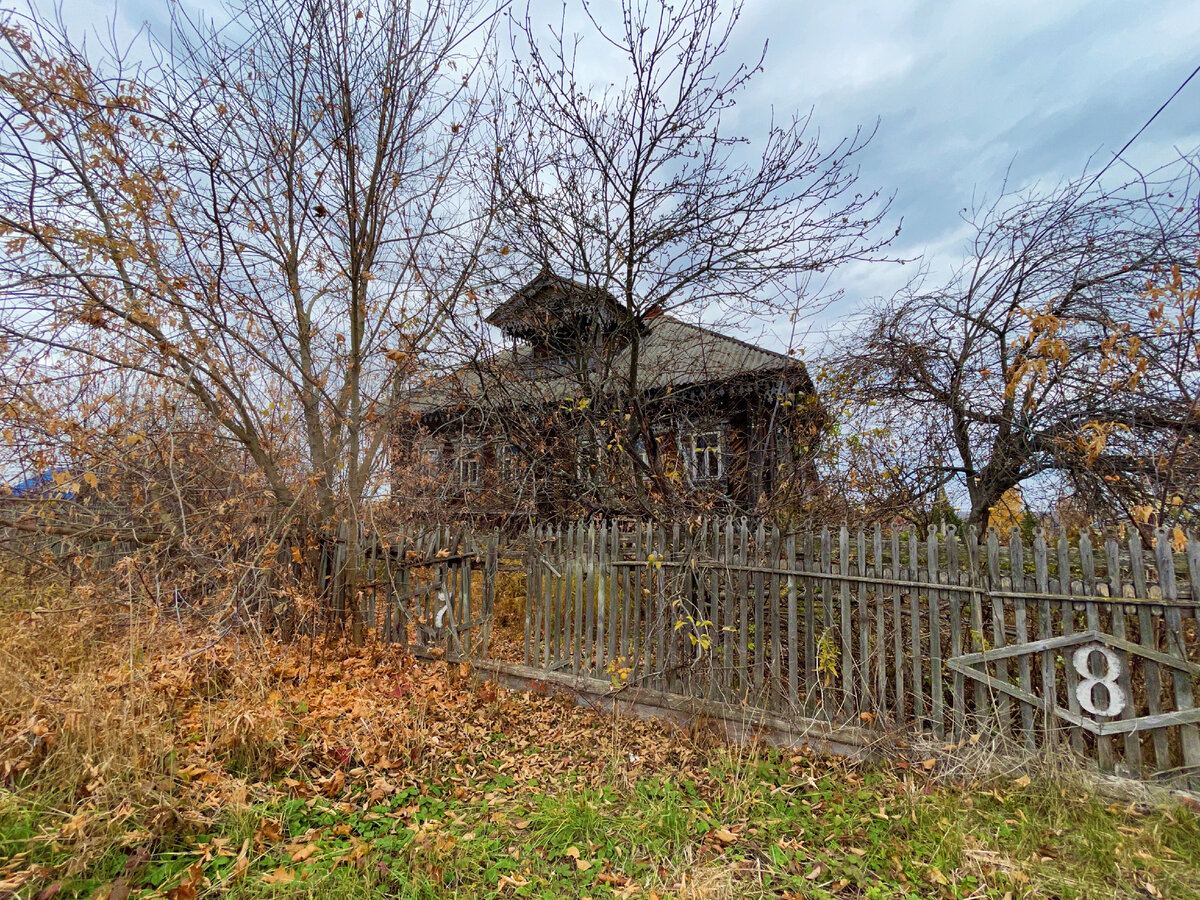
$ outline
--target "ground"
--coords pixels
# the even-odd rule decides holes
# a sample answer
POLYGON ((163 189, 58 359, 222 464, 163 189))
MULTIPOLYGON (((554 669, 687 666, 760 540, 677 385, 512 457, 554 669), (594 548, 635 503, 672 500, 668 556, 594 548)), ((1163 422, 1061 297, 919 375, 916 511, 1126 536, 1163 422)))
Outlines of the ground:
POLYGON ((1034 761, 964 776, 953 752, 855 763, 799 751, 725 745, 711 730, 613 718, 542 693, 496 691, 462 667, 414 661, 390 648, 301 640, 286 646, 257 636, 247 626, 74 590, 7 582, 0 626, 0 896, 124 898, 135 895, 184 900, 221 893, 234 897, 731 897, 1200 897, 1200 821, 1185 803, 1103 799, 1082 775, 1034 761))

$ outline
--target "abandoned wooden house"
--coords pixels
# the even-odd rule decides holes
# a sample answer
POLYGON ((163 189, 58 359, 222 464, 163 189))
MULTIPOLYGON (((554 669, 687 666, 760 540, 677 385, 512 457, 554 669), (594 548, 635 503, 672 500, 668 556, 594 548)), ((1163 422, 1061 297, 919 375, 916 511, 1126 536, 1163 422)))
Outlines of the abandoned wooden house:
POLYGON ((505 349, 475 359, 413 393, 397 432, 393 494, 398 502, 436 500, 473 517, 491 518, 533 513, 543 517, 570 510, 614 515, 645 511, 666 480, 672 502, 712 511, 751 511, 816 478, 812 461, 827 420, 805 367, 797 360, 652 309, 635 318, 607 292, 544 270, 485 319, 504 336, 505 349))

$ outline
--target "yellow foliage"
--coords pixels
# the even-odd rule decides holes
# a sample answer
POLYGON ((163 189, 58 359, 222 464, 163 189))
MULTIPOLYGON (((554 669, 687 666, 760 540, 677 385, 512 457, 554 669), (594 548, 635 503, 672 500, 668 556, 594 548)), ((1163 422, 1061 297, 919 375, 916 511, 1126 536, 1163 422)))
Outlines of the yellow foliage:
POLYGON ((1006 535, 1014 528, 1019 528, 1025 512, 1025 502, 1019 486, 1013 486, 1005 492, 997 503, 989 509, 988 527, 996 528, 1001 535, 1006 535))

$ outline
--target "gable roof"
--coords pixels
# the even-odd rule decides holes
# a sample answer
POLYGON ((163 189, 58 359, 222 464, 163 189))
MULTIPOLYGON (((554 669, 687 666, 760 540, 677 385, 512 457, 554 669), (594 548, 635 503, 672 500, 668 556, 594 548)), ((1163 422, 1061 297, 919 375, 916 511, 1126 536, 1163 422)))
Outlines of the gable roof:
MULTIPOLYGON (((639 345, 639 381, 643 390, 654 391, 728 382, 745 377, 781 376, 787 370, 799 375, 807 391, 813 389, 802 361, 664 314, 648 321, 639 345)), ((490 392, 501 391, 507 400, 517 399, 532 402, 556 402, 604 389, 605 372, 576 372, 566 362, 536 355, 529 346, 502 351, 476 365, 466 366, 415 391, 409 398, 409 407, 421 416, 449 406, 469 405, 474 397, 485 403, 490 392)), ((630 346, 617 350, 605 366, 609 380, 629 370, 630 346)))
POLYGON ((544 267, 532 280, 514 292, 513 296, 490 313, 484 320, 509 335, 524 336, 545 329, 552 323, 566 321, 581 315, 600 316, 610 321, 619 321, 628 314, 609 291, 557 275, 544 267))

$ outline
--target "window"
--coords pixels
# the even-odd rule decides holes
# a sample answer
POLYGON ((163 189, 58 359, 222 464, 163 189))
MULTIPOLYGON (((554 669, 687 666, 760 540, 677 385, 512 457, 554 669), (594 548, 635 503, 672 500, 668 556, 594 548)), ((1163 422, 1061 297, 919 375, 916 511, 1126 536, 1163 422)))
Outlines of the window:
POLYGON ((442 448, 440 442, 431 437, 424 437, 416 444, 416 456, 415 461, 417 470, 427 475, 433 475, 440 467, 442 459, 442 448))
POLYGON ((459 482, 465 486, 473 486, 479 484, 480 472, 480 463, 479 452, 471 451, 462 455, 459 459, 459 482))
POLYGON ((723 475, 722 434, 720 430, 707 430, 693 433, 691 440, 691 473, 694 481, 712 481, 720 479, 723 475))
POLYGON ((580 431, 577 441, 575 464, 577 481, 584 484, 592 484, 596 483, 601 461, 601 446, 594 433, 590 428, 580 431))
POLYGON ((509 481, 517 476, 520 463, 519 449, 511 444, 501 444, 496 448, 496 453, 500 477, 504 481, 509 481))

